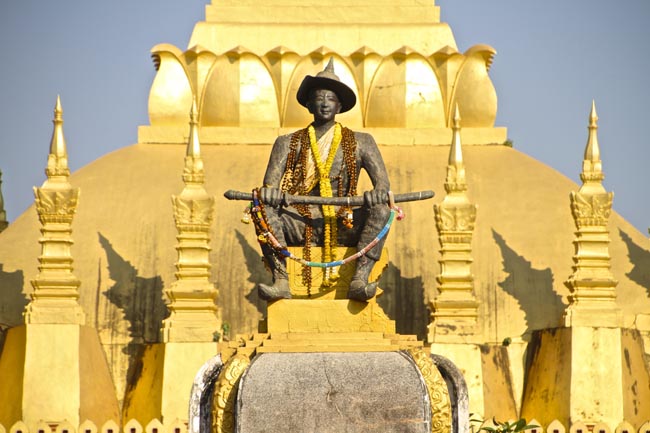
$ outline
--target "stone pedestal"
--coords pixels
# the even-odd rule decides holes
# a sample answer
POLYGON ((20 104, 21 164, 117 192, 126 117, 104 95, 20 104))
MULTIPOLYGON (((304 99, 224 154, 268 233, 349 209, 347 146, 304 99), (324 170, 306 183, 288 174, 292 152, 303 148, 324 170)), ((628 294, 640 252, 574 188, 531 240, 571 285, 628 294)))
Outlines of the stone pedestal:
POLYGON ((406 432, 431 433, 431 414, 428 393, 420 372, 410 356, 398 352, 346 353, 266 353, 256 357, 242 378, 237 399, 237 432, 289 432, 350 433, 363 432, 367 433, 406 432))
POLYGON ((66 421, 76 426, 87 419, 98 425, 119 418, 119 408, 108 366, 95 329, 75 324, 29 324, 9 329, 0 361, 0 424, 10 426, 22 419, 31 430, 35 431, 37 423, 43 421, 56 426, 66 421))
POLYGON ((214 386, 212 397, 211 420, 213 433, 304 431, 333 432, 425 432, 450 433, 452 426, 452 408, 447 384, 429 354, 415 337, 395 334, 395 323, 386 316, 374 299, 367 302, 334 299, 314 300, 278 300, 269 304, 265 333, 239 337, 220 353, 224 363, 214 386))

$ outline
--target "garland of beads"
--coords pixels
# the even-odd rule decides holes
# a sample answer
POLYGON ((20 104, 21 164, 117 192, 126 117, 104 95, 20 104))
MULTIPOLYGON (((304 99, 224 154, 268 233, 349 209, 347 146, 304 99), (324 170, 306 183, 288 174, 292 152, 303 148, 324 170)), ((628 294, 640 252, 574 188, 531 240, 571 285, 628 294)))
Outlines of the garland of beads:
POLYGON ((291 135, 289 150, 286 163, 285 170, 281 183, 281 190, 286 191, 290 193, 295 193, 296 191, 294 186, 295 184, 295 174, 294 172, 295 168, 296 152, 299 144, 304 133, 301 133, 305 130, 301 130, 291 135))
POLYGON ((388 193, 389 197, 390 214, 388 220, 384 226, 373 240, 363 248, 356 253, 342 260, 337 260, 326 262, 313 262, 307 259, 297 257, 278 242, 270 227, 266 222, 266 216, 264 210, 264 206, 259 199, 259 191, 257 188, 253 190, 253 201, 250 206, 250 211, 258 236, 258 242, 268 244, 275 250, 284 256, 300 263, 307 268, 316 267, 328 269, 344 265, 363 256, 379 242, 388 232, 395 218, 399 221, 404 218, 404 214, 401 208, 397 207, 394 202, 393 194, 390 190, 388 193))
MULTIPOLYGON (((349 179, 349 190, 346 195, 349 197, 356 196, 357 192, 357 183, 358 183, 356 167, 356 141, 353 131, 347 128, 343 128, 342 133, 344 146, 343 147, 343 154, 344 162, 341 169, 343 172, 343 166, 346 166, 349 179)), ((342 218, 342 223, 346 228, 351 229, 353 226, 353 214, 351 206, 342 206, 336 215, 342 218)), ((341 177, 339 175, 338 188, 338 196, 340 197, 344 196, 341 177)))
MULTIPOLYGON (((299 167, 300 169, 298 182, 294 182, 292 186, 292 190, 302 194, 308 193, 308 187, 305 183, 306 177, 306 171, 310 154, 307 150, 308 149, 309 135, 306 127, 299 133, 292 134, 292 147, 295 140, 299 139, 295 145, 300 144, 300 152, 299 167)), ((311 241, 313 234, 313 226, 310 206, 305 204, 295 206, 300 215, 305 218, 303 257, 307 260, 311 260, 311 241)), ((307 288, 308 295, 311 296, 312 276, 311 267, 302 267, 302 282, 307 288)))

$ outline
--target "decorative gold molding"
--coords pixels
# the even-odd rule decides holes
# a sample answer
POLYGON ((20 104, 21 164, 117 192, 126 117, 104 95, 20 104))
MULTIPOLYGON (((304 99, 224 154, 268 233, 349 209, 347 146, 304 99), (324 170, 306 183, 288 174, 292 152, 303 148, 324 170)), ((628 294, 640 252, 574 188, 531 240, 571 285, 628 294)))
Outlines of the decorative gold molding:
POLYGON ((571 192, 571 205, 572 213, 578 228, 589 226, 597 226, 606 227, 611 211, 613 199, 613 193, 587 194, 576 192, 571 192))
POLYGON ((205 199, 189 199, 177 196, 172 196, 173 210, 176 224, 184 229, 192 231, 202 231, 209 228, 213 222, 214 212, 214 198, 210 197, 205 199))
POLYGON ((74 189, 54 190, 34 187, 35 202, 37 213, 42 224, 52 223, 71 224, 76 210, 79 194, 79 189, 74 189))
POLYGON ((234 433, 235 427, 234 411, 239 381, 251 362, 249 355, 242 353, 238 353, 229 359, 223 369, 220 373, 214 388, 212 411, 212 433, 234 433))
MULTIPOLYGON (((451 232, 473 231, 475 224, 477 207, 472 205, 462 206, 446 206, 438 205, 435 214, 436 224, 440 233, 451 232)), ((449 234, 445 233, 440 235, 446 237, 447 242, 456 242, 460 241, 467 242, 471 242, 471 234, 449 234)))
MULTIPOLYGON (((446 44, 453 54, 424 51, 404 45, 380 54, 366 46, 345 50, 315 45, 306 52, 277 45, 261 51, 240 45, 233 39, 233 46, 212 51, 204 46, 194 45, 184 52, 170 44, 159 44, 151 50, 157 73, 150 90, 149 113, 152 128, 183 124, 194 97, 201 113, 200 125, 209 127, 234 126, 239 128, 262 127, 303 127, 310 117, 292 96, 303 77, 319 69, 315 64, 333 58, 342 80, 354 90, 360 102, 351 112, 344 114, 340 121, 355 128, 449 128, 453 123, 453 106, 459 105, 468 127, 493 129, 496 117, 497 97, 488 72, 496 50, 486 45, 477 45, 462 53, 446 44), (401 116, 388 115, 381 107, 388 105, 398 108, 392 112, 402 112, 401 116)), ((228 38, 235 36, 230 28, 228 38)), ((272 30, 269 26, 257 30, 272 30)))
POLYGON ((450 433, 452 425, 451 404, 446 382, 445 382, 430 356, 431 355, 421 348, 414 348, 407 351, 415 363, 421 374, 425 382, 429 395, 431 410, 431 433, 450 433))

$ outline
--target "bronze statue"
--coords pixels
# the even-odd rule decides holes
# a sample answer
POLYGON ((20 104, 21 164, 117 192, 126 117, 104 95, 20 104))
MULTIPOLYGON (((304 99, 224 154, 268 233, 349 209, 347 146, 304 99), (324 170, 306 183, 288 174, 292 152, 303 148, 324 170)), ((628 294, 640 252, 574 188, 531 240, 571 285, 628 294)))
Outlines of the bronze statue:
MULTIPOLYGON (((334 74, 331 58, 326 68, 315 76, 306 76, 297 93, 297 99, 313 116, 314 120, 307 128, 277 138, 273 146, 259 197, 265 208, 266 223, 279 244, 285 246, 304 246, 306 255, 311 242, 324 245, 324 260, 335 260, 335 246, 354 246, 361 250, 374 240, 387 221, 391 210, 386 203, 390 184, 381 154, 372 136, 365 133, 351 131, 335 121, 336 115, 350 110, 356 103, 355 93, 334 74), (366 171, 373 185, 373 189, 364 193, 364 206, 354 209, 350 206, 288 204, 283 200, 284 194, 321 197, 354 197, 357 193, 357 182, 361 168, 366 171)), ((258 288, 260 297, 271 300, 291 297, 286 269, 285 258, 269 242, 261 244, 263 255, 273 274, 273 285, 260 284, 258 288)), ((368 282, 369 275, 382 250, 385 237, 357 260, 357 267, 349 287, 348 298, 365 301, 376 295, 377 282, 368 282)), ((332 284, 338 277, 337 268, 326 268, 323 284, 332 284)))

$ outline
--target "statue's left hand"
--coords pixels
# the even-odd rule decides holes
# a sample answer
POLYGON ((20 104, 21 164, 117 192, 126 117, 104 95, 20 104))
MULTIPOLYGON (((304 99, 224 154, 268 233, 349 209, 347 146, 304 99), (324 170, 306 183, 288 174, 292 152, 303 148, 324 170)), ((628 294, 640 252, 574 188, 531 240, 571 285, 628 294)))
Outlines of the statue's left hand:
POLYGON ((376 205, 381 204, 385 204, 387 201, 387 191, 380 189, 373 189, 375 190, 365 191, 363 195, 364 197, 364 205, 370 208, 376 205))
POLYGON ((273 207, 277 207, 283 204, 283 192, 279 188, 273 187, 264 187, 260 189, 260 198, 263 203, 269 206, 273 207))

